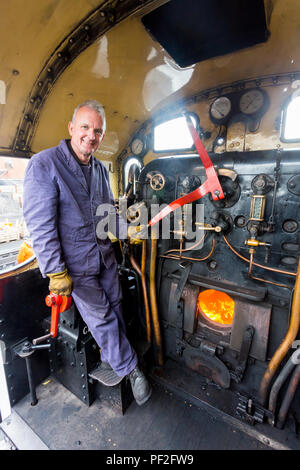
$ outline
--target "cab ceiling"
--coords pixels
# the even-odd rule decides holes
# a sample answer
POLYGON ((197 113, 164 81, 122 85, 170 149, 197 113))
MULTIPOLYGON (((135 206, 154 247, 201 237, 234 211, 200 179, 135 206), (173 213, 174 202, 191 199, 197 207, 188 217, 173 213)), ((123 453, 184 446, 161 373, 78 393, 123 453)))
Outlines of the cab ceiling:
POLYGON ((87 99, 96 99, 104 105, 107 118, 107 133, 97 157, 104 159, 115 159, 125 147, 143 123, 172 103, 192 96, 204 90, 241 80, 274 74, 300 71, 299 31, 300 27, 300 3, 294 0, 270 0, 265 2, 270 37, 267 42, 245 49, 183 68, 179 67, 163 48, 146 31, 140 19, 147 12, 165 2, 148 0, 117 0, 102 2, 95 0, 11 0, 0 4, 0 36, 1 40, 0 63, 1 96, 0 113, 0 151, 2 155, 20 155, 29 156, 45 148, 56 145, 63 138, 68 137, 67 124, 76 105, 87 99))

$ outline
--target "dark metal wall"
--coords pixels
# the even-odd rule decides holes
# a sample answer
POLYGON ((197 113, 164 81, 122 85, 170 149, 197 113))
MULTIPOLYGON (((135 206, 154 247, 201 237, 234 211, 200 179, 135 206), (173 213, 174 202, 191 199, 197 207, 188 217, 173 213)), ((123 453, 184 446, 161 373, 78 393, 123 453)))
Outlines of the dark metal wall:
MULTIPOLYGON (((5 278, 0 280, 0 339, 5 343, 5 353, 4 364, 7 381, 9 395, 12 406, 29 392, 29 388, 25 360, 18 355, 15 351, 15 346, 27 340, 31 341, 32 339, 43 335, 44 331, 42 325, 42 320, 49 315, 49 309, 45 304, 45 298, 48 293, 48 281, 42 278, 39 269, 34 269, 18 275, 5 278)), ((36 384, 41 382, 50 372, 49 368, 48 353, 45 351, 40 351, 38 355, 33 355, 32 360, 32 367, 34 371, 36 384)))

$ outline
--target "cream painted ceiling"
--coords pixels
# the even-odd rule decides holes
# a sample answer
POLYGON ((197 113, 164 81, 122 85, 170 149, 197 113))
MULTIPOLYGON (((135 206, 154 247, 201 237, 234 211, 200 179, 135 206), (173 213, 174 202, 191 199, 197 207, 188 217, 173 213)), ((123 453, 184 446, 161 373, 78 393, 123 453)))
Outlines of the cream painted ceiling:
MULTIPOLYGON (((31 151, 35 152, 58 143, 60 139, 67 137, 67 123, 70 119, 75 105, 87 99, 97 99, 105 106, 107 117, 107 133, 98 157, 106 159, 116 158, 143 122, 172 102, 215 86, 262 75, 278 74, 300 70, 299 32, 300 28, 300 2, 296 0, 274 0, 265 2, 269 18, 270 37, 266 43, 225 56, 205 61, 183 69, 177 66, 161 46, 148 35, 141 22, 142 10, 136 12, 111 28, 78 56, 66 69, 55 83, 41 110, 31 145, 31 151)), ((103 2, 92 0, 12 0, 0 3, 0 36, 1 42, 0 79, 6 84, 6 103, 0 105, 0 145, 2 152, 11 149, 23 111, 31 89, 45 63, 66 35, 70 33, 82 19, 103 2)))

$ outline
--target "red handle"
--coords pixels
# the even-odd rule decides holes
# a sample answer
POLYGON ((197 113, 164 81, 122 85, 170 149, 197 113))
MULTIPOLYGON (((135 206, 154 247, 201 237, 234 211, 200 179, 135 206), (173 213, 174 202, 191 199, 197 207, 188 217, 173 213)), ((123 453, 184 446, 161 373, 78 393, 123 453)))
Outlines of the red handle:
POLYGON ((59 314, 70 308, 72 301, 72 296, 64 296, 56 294, 50 292, 50 294, 46 297, 45 301, 47 306, 51 307, 51 321, 50 332, 51 336, 55 338, 57 336, 58 324, 59 314))
POLYGON ((175 200, 167 206, 149 221, 149 226, 153 226, 170 213, 184 205, 192 202, 201 198, 210 192, 212 195, 213 200, 224 199, 224 195, 217 173, 209 156, 205 148, 202 143, 190 116, 186 113, 187 124, 195 145, 205 170, 207 178, 205 182, 200 187, 188 194, 175 200))

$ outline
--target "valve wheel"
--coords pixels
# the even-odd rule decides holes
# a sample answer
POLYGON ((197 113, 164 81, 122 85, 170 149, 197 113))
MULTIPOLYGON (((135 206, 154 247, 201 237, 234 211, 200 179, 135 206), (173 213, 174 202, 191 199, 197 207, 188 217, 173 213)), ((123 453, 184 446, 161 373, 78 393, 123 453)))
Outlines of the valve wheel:
POLYGON ((141 214, 140 210, 135 208, 132 206, 127 209, 126 217, 127 215, 127 220, 130 222, 137 222, 140 218, 141 214))
POLYGON ((166 182, 164 177, 162 174, 158 173, 152 176, 150 180, 150 185, 152 189, 156 191, 160 190, 164 188, 166 182))

